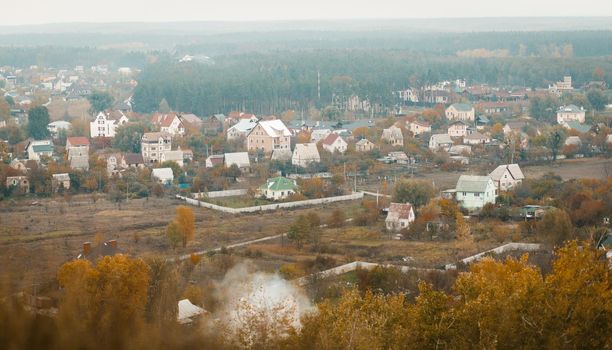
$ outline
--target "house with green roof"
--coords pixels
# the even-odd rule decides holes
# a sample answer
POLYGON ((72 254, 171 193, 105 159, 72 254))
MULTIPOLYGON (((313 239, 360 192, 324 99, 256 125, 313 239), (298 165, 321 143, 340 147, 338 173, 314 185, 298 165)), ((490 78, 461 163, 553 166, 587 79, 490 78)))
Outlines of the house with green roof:
POLYGON ((488 203, 495 203, 497 195, 496 194, 496 188, 493 180, 488 176, 461 175, 456 186, 456 199, 462 208, 470 210, 476 210, 481 208, 488 203))
POLYGON ((280 176, 279 177, 271 178, 266 181, 266 183, 260 186, 259 190, 262 196, 270 200, 281 200, 286 198, 293 194, 297 191, 297 184, 295 180, 290 179, 280 176))
POLYGON ((568 121, 566 122, 562 122, 562 124, 566 129, 575 130, 581 133, 586 133, 590 131, 592 127, 591 125, 586 124, 582 124, 577 121, 568 121))
POLYGON ((28 155, 28 159, 31 160, 40 161, 41 157, 51 157, 53 154, 54 148, 53 144, 51 140, 36 140, 34 141, 30 141, 26 147, 26 152, 28 155))
POLYGON ((455 103, 448 107, 445 112, 446 117, 449 121, 451 120, 470 121, 474 121, 475 117, 475 111, 474 107, 470 104, 462 103, 455 103))

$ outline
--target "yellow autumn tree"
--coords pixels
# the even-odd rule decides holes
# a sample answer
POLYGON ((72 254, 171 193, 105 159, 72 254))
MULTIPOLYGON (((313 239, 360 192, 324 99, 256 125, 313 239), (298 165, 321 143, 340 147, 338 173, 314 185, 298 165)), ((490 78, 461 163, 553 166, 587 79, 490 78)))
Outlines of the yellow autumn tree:
POLYGON ((181 237, 182 241, 183 248, 186 248, 187 242, 193 240, 195 233, 195 219, 193 211, 191 208, 184 206, 178 206, 176 209, 176 216, 174 222, 175 222, 181 237))
POLYGON ((143 325, 149 280, 149 268, 143 260, 130 258, 124 255, 116 255, 112 257, 108 256, 99 259, 95 267, 85 260, 78 260, 66 263, 60 269, 58 273, 58 281, 65 292, 59 309, 60 321, 69 321, 71 327, 76 327, 84 334, 88 334, 106 346, 114 348, 120 347, 128 339, 130 334, 138 330, 143 325))

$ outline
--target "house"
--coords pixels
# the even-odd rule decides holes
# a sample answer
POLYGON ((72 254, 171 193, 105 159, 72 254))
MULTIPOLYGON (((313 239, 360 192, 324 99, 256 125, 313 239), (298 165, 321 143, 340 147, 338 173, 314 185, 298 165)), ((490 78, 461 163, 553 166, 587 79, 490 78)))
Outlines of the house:
POLYGON ((448 151, 453 144, 452 140, 448 134, 435 134, 430 137, 429 145, 429 149, 433 150, 434 151, 442 149, 448 151))
POLYGON ((339 135, 335 133, 330 133, 322 142, 322 148, 332 153, 337 152, 343 154, 347 149, 348 144, 339 135))
POLYGON ((186 325, 190 324, 196 320, 198 316, 199 316, 207 312, 204 309, 191 303, 190 299, 183 299, 178 302, 178 306, 177 321, 179 324, 186 325))
POLYGON ((415 120, 408 123, 408 130, 415 136, 425 133, 431 133, 431 126, 429 123, 422 121, 415 120))
POLYGON ((225 167, 230 167, 235 164, 241 169, 246 169, 250 168, 250 162, 248 152, 237 152, 233 153, 225 153, 224 157, 224 161, 225 167))
POLYGON ((78 255, 76 259, 86 259, 94 263, 99 259, 106 256, 113 256, 121 253, 118 248, 118 244, 116 240, 108 240, 110 241, 103 242, 94 247, 93 248, 91 242, 84 242, 83 245, 82 252, 78 255))
POLYGON ((575 105, 571 104, 566 106, 561 106, 557 112, 557 122, 562 125, 564 122, 568 122, 573 121, 580 123, 585 123, 585 112, 584 108, 580 107, 580 108, 575 105))
POLYGON ((470 155, 472 152, 471 146, 467 145, 452 145, 448 151, 449 155, 453 156, 470 155))
POLYGON ((47 127, 51 137, 57 137, 62 130, 67 131, 72 127, 72 123, 65 121, 55 121, 48 124, 47 127))
POLYGON ((474 121, 475 117, 475 111, 472 105, 464 103, 455 103, 448 107, 445 112, 446 118, 449 120, 451 120, 474 121))
POLYGON ((174 179, 173 172, 171 168, 154 168, 152 171, 151 176, 153 180, 165 185, 171 185, 174 179))
POLYGON ((310 138, 310 142, 317 143, 325 138, 332 133, 330 129, 313 129, 311 133, 310 138))
POLYGON ((424 92, 423 97, 425 103, 434 104, 445 104, 449 103, 450 95, 449 91, 441 90, 433 90, 429 89, 424 92))
POLYGON ((145 164, 145 162, 142 154, 134 153, 126 153, 123 157, 122 166, 126 167, 127 168, 144 168, 145 164))
POLYGON ((262 151, 266 154, 270 154, 275 150, 279 149, 284 150, 290 150, 290 143, 291 133, 282 120, 278 119, 273 120, 266 120, 258 122, 256 126, 247 133, 247 147, 248 151, 262 151))
POLYGON ((368 152, 374 149, 375 147, 374 143, 366 139, 360 139, 356 144, 356 148, 357 152, 368 152))
POLYGON ((456 199, 462 208, 472 210, 477 209, 481 209, 485 204, 490 203, 494 204, 497 196, 495 185, 492 179, 488 176, 461 175, 458 181, 455 189, 456 191, 456 199))
POLYGON ((388 212, 387 216, 385 220, 385 225, 387 230, 394 231, 400 231, 408 228, 415 219, 414 209, 410 203, 391 203, 388 212))
POLYGON ((271 178, 266 181, 259 189, 261 195, 267 199, 274 200, 281 200, 286 198, 296 192, 297 188, 297 184, 295 180, 279 176, 280 177, 271 178))
POLYGON ((525 177, 522 172, 518 164, 503 164, 505 165, 500 165, 489 174, 489 176, 493 181, 498 193, 501 191, 507 191, 521 184, 525 177))
POLYGON ((402 130, 398 127, 394 125, 393 124, 390 128, 384 129, 383 130, 381 139, 385 141, 394 146, 403 146, 404 144, 403 135, 402 130))
POLYGON ((410 158, 405 152, 399 151, 394 151, 388 153, 387 159, 389 159, 396 163, 401 164, 410 164, 410 158))
POLYGON ((478 130, 482 130, 487 126, 490 124, 490 120, 485 116, 483 115, 479 115, 481 116, 477 116, 475 120, 476 128, 478 130))
POLYGON ((210 156, 206 158, 205 163, 206 168, 212 168, 216 166, 222 166, 224 163, 224 155, 210 155, 210 156))
POLYGON ((290 160, 292 156, 292 151, 289 149, 277 149, 279 150, 274 150, 272 153, 271 160, 275 160, 283 162, 290 160))
POLYGON ((185 135, 185 126, 182 119, 178 114, 174 113, 170 113, 166 114, 156 113, 151 118, 151 123, 157 126, 161 132, 166 132, 173 136, 181 135, 180 136, 185 135))
POLYGON ((29 192, 29 181, 27 177, 25 176, 10 176, 6 177, 6 188, 8 189, 12 187, 17 188, 23 193, 25 193, 29 192))
POLYGON ((235 124, 227 130, 226 137, 228 141, 236 140, 241 138, 245 138, 248 134, 257 124, 257 120, 254 121, 250 119, 241 119, 235 124))
POLYGON ((460 120, 450 124, 447 130, 448 135, 451 137, 465 137, 468 133, 468 125, 462 121, 460 120))
POLYGON ((582 124, 576 121, 570 121, 566 122, 562 122, 562 126, 570 130, 575 130, 581 133, 586 133, 590 131, 592 127, 591 126, 591 125, 586 124, 582 124))
MULTIPOLYGON (((202 120, 196 116, 196 118, 201 121, 197 127, 199 129, 203 129, 205 134, 210 135, 215 135, 220 132, 224 130, 224 124, 225 116, 222 114, 216 114, 202 120)), ((188 117, 189 115, 183 115, 186 121, 190 123, 195 126, 196 124, 189 121, 188 117)))
POLYGON ((184 167, 184 153, 181 149, 172 151, 166 151, 162 153, 161 154, 160 162, 164 162, 169 161, 177 163, 180 167, 184 167))
POLYGON ((141 139, 141 152, 143 159, 145 163, 155 163, 161 161, 163 153, 171 151, 172 147, 172 139, 170 134, 166 132, 147 132, 149 133, 144 133, 141 139))
POLYGON ((471 145, 484 144, 488 143, 492 140, 489 137, 477 131, 474 131, 463 137, 463 143, 467 145, 471 145))
POLYGON ((26 151, 28 155, 28 159, 31 160, 40 161, 42 157, 51 157, 53 154, 54 148, 53 144, 51 140, 39 140, 35 141, 30 141, 26 147, 26 151))
POLYGON ((104 137, 113 138, 116 134, 116 130, 119 126, 127 124, 129 120, 122 111, 101 111, 90 124, 90 137, 94 138, 99 137, 104 137))
POLYGON ((28 171, 27 167, 26 166, 26 161, 15 158, 9 163, 9 166, 14 169, 24 173, 28 171))
POLYGON ((551 209, 553 207, 548 206, 534 205, 526 205, 521 208, 520 216, 524 218, 526 219, 524 220, 533 219, 542 219, 547 210, 551 209))
POLYGON ((507 134, 514 133, 519 134, 519 133, 523 132, 523 128, 528 125, 527 122, 519 120, 514 120, 516 121, 508 121, 503 128, 504 135, 509 135, 507 134))
POLYGON ((582 142, 579 136, 568 136, 564 142, 564 146, 575 146, 579 147, 582 146, 582 142))
POLYGON ((315 143, 306 143, 304 144, 296 144, 293 152, 292 159, 292 164, 303 167, 307 167, 311 163, 320 163, 320 156, 317 147, 315 143))
POLYGON ((59 173, 57 174, 53 174, 51 184, 52 182, 52 192, 57 192, 61 190, 59 189, 65 190, 69 189, 71 184, 70 177, 68 173, 59 173))
POLYGON ((72 169, 89 170, 89 151, 90 141, 85 137, 79 136, 77 137, 68 137, 66 143, 66 149, 68 156, 68 160, 72 169))
POLYGON ((123 157, 121 153, 116 152, 114 153, 107 153, 99 155, 98 158, 106 161, 107 173, 109 177, 115 175, 119 174, 122 167, 123 157))
POLYGON ((563 81, 557 82, 549 86, 549 92, 550 92, 558 96, 561 96, 563 92, 568 92, 573 90, 572 81, 572 77, 570 76, 564 76, 564 77, 563 81))
POLYGON ((477 109, 486 115, 490 115, 488 116, 499 114, 511 112, 512 108, 510 103, 506 102, 498 101, 493 102, 482 102, 477 104, 477 109))

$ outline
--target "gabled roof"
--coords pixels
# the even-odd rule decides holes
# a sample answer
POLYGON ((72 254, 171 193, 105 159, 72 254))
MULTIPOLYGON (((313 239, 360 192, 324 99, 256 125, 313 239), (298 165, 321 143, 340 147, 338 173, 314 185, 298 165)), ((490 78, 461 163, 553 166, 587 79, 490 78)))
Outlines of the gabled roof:
POLYGON ((456 121, 455 121, 449 124, 449 129, 452 126, 457 125, 461 125, 468 126, 468 124, 463 121, 459 120, 458 120, 456 121))
POLYGON ((283 161, 291 159, 292 155, 292 151, 289 149, 276 149, 272 151, 271 160, 276 160, 283 161))
POLYGON ((302 144, 296 144, 295 147, 293 155, 296 156, 296 155, 302 160, 307 160, 320 159, 320 156, 317 147, 315 143, 306 143, 302 144))
POLYGON ((151 123, 155 125, 159 125, 161 127, 169 127, 177 116, 177 114, 175 113, 170 113, 166 114, 156 113, 151 118, 151 123))
POLYGON ((169 133, 165 132, 146 132, 148 133, 144 133, 142 137, 142 141, 156 141, 160 139, 158 138, 161 138, 169 140, 171 139, 171 135, 169 133))
POLYGON ((447 134, 434 134, 433 136, 432 134, 430 141, 433 141, 439 144, 444 143, 448 144, 452 144, 453 142, 449 135, 447 134))
POLYGON ((587 124, 582 124, 576 121, 569 121, 564 123, 569 129, 573 129, 581 133, 585 133, 590 131, 591 130, 591 126, 587 124))
POLYGON ((202 121, 199 117, 194 114, 182 114, 181 117, 185 122, 198 125, 202 123, 202 121))
POLYGON ((488 176, 461 175, 457 183, 456 190, 458 192, 486 192, 488 184, 492 179, 488 176))
POLYGON ((32 148, 33 152, 37 153, 46 152, 51 152, 55 149, 54 148, 52 145, 44 144, 40 144, 38 145, 32 145, 32 148))
POLYGON ((173 179, 173 172, 171 168, 154 168, 151 174, 152 176, 162 180, 167 179, 173 179))
POLYGON ((266 181, 266 183, 261 186, 260 189, 265 190, 265 189, 275 191, 281 191, 294 190, 297 186, 295 180, 288 179, 284 177, 280 176, 279 177, 271 178, 266 181))
POLYGON ((229 127, 228 132, 232 130, 236 130, 239 132, 244 133, 248 132, 254 128, 257 124, 257 122, 252 121, 248 119, 241 119, 241 120, 230 128, 229 127))
POLYGON ((371 144, 372 142, 367 139, 366 140, 365 138, 360 140, 355 144, 357 145, 361 145, 359 146, 364 145, 371 144))
POLYGON ((398 139, 404 137, 400 128, 394 125, 390 127, 385 129, 383 129, 382 137, 383 139, 394 138, 398 139))
POLYGON ((559 112, 568 112, 575 113, 584 112, 584 110, 573 104, 571 104, 566 106, 562 106, 559 108, 559 112))
POLYGON ((74 137, 68 137, 67 139, 67 143, 68 143, 72 146, 89 146, 90 144, 89 140, 85 137, 80 136, 76 136, 74 137))
POLYGON ((410 215, 413 211, 411 203, 391 203, 389 208, 388 213, 386 220, 394 220, 392 221, 401 220, 406 220, 410 219, 410 215))
POLYGON ((248 167, 250 166, 250 162, 248 154, 248 152, 236 152, 232 153, 225 153, 224 162, 225 162, 225 166, 229 167, 234 164, 236 164, 239 168, 248 167))
POLYGON ((335 133, 331 133, 321 142, 325 145, 331 146, 339 137, 341 139, 339 135, 335 133))
POLYGON ((453 104, 448 108, 452 107, 459 111, 465 112, 469 112, 473 109, 472 105, 464 103, 457 103, 453 104))
POLYGON ((291 132, 289 130, 285 125, 282 120, 278 119, 270 120, 260 121, 259 124, 261 126, 268 136, 275 137, 287 136, 291 136, 291 132))
POLYGON ((473 131, 475 132, 470 133, 464 137, 464 139, 473 140, 480 140, 487 139, 487 137, 481 133, 477 131, 473 131))
POLYGON ((497 181, 501 180, 502 177, 507 169, 509 173, 513 179, 518 180, 522 180, 525 178, 518 164, 503 164, 505 165, 500 165, 489 174, 489 176, 492 180, 497 181))
POLYGON ((52 178, 55 180, 60 181, 70 181, 70 178, 68 173, 59 173, 55 174, 52 174, 52 178))
POLYGON ((127 153, 126 155, 125 153, 124 159, 125 163, 129 165, 136 164, 144 164, 144 160, 141 154, 139 153, 127 153))

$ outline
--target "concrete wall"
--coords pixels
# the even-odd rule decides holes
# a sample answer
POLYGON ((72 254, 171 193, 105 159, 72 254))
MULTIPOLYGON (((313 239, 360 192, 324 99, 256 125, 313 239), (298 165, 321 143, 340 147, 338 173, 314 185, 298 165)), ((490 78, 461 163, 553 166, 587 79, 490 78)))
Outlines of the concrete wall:
POLYGON ((189 204, 219 211, 231 214, 252 213, 262 211, 268 211, 280 209, 285 209, 330 203, 341 201, 355 200, 363 198, 364 193, 358 192, 349 195, 330 197, 300 201, 288 202, 272 204, 241 208, 233 208, 225 207, 206 202, 204 202, 178 195, 175 197, 184 200, 189 204))
MULTIPOLYGON (((540 250, 540 244, 524 243, 508 243, 508 244, 468 257, 459 261, 463 263, 468 264, 477 261, 490 254, 500 254, 512 251, 536 251, 540 250)), ((456 269, 456 264, 446 264, 444 269, 456 269)))
POLYGON ((247 195, 248 190, 246 189, 236 189, 234 190, 216 191, 204 192, 196 193, 192 193, 192 196, 197 199, 197 198, 201 198, 204 196, 208 198, 218 198, 247 195))

